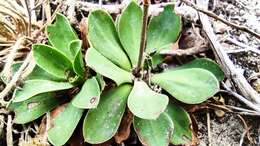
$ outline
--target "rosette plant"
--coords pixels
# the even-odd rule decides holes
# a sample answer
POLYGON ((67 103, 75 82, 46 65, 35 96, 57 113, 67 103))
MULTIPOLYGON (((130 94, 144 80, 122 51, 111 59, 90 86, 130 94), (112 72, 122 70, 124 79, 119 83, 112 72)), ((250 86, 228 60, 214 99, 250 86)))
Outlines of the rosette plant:
MULTIPOLYGON (((33 50, 33 57, 36 63, 36 65, 33 70, 25 80, 23 83, 22 88, 19 87, 15 89, 12 101, 9 108, 15 112, 15 123, 24 124, 33 121, 56 107, 58 112, 51 113, 51 125, 52 125, 48 131, 48 140, 54 145, 63 145, 69 140, 81 118, 85 109, 95 108, 99 102, 101 92, 105 84, 101 75, 91 76, 85 67, 81 49, 82 44, 77 35, 74 31, 66 17, 61 14, 57 14, 55 23, 48 26, 46 30, 49 42, 49 45, 41 44, 35 44, 32 46, 33 50)), ((17 70, 21 64, 19 62, 13 65, 13 72, 17 71, 17 70)))
MULTIPOLYGON (((143 145, 156 146, 165 146, 170 143, 178 145, 183 144, 187 144, 192 138, 192 131, 190 128, 190 120, 187 112, 170 99, 174 99, 187 104, 197 104, 203 102, 216 93, 219 88, 219 80, 223 80, 223 73, 216 63, 208 59, 197 59, 189 63, 179 67, 166 69, 162 72, 150 72, 150 63, 142 64, 152 59, 152 64, 160 55, 160 51, 170 44, 176 42, 181 30, 181 21, 179 16, 175 14, 170 6, 166 6, 163 12, 156 16, 151 17, 147 30, 147 40, 141 37, 146 33, 147 8, 143 12, 139 5, 131 1, 118 17, 115 23, 110 15, 106 12, 102 10, 96 10, 91 12, 88 17, 88 38, 91 47, 87 51, 85 57, 86 67, 81 52, 81 42, 65 17, 61 14, 57 14, 55 23, 47 27, 47 34, 50 45, 38 44, 33 45, 33 58, 37 64, 30 75, 26 78, 22 87, 15 89, 13 100, 9 108, 15 111, 15 122, 22 124, 27 123, 36 119, 57 107, 59 113, 51 112, 51 126, 48 132, 48 140, 54 145, 63 145, 68 141, 83 115, 85 109, 89 109, 86 113, 83 124, 83 135, 86 142, 93 144, 99 144, 107 141, 116 135, 122 119, 127 108, 133 115, 133 123, 134 129, 143 145), (107 90, 103 91, 105 84, 103 77, 110 79, 105 81, 115 83, 115 84, 107 90), (157 84, 162 90, 153 90, 157 84), (91 75, 91 69, 95 71, 95 75, 91 75), (144 51, 144 42, 147 43, 144 51)), ((14 65, 14 72, 20 64, 18 63, 14 65)))
POLYGON ((181 18, 173 12, 172 6, 166 6, 163 11, 157 16, 151 17, 147 30, 147 41, 144 43, 146 31, 147 10, 147 6, 144 6, 144 12, 136 2, 131 2, 116 19, 115 23, 110 15, 106 12, 102 10, 96 10, 91 12, 88 17, 88 38, 91 47, 87 51, 85 58, 87 66, 94 70, 94 71, 115 82, 117 86, 113 88, 106 97, 101 97, 101 100, 97 108, 89 110, 84 122, 83 132, 85 140, 90 143, 95 144, 105 142, 114 136, 120 124, 124 111, 128 108, 134 116, 133 121, 134 128, 140 140, 144 145, 155 146, 166 146, 170 143, 178 145, 185 144, 192 139, 191 129, 189 128, 190 122, 189 117, 185 110, 168 100, 169 98, 176 99, 187 104, 197 104, 203 102, 216 93, 219 88, 219 80, 223 80, 223 73, 216 63, 208 59, 198 59, 185 65, 175 68, 171 68, 159 73, 150 72, 148 63, 142 66, 143 62, 147 62, 155 60, 160 56, 160 51, 170 44, 176 42, 181 30, 181 18), (156 85, 163 89, 163 92, 157 92, 152 88, 156 85), (145 43, 147 48, 143 49, 145 43))

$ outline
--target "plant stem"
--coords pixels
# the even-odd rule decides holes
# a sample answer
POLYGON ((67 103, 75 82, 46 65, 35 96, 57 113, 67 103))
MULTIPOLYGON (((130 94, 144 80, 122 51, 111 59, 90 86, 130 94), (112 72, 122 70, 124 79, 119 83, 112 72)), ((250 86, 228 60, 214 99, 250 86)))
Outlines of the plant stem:
POLYGON ((144 12, 143 16, 142 20, 143 19, 142 27, 141 38, 139 53, 138 63, 136 68, 135 69, 133 74, 137 77, 140 77, 141 76, 140 72, 143 64, 144 56, 145 47, 146 43, 146 39, 147 27, 148 16, 149 2, 150 4, 149 0, 144 0, 143 3, 143 8, 144 12))

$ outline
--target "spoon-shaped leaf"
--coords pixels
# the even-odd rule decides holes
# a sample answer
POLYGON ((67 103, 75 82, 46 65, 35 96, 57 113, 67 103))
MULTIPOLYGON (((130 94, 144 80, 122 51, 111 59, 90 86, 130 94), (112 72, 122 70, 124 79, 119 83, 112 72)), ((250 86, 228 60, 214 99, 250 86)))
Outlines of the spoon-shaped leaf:
POLYGON ((188 113, 182 108, 172 103, 169 103, 165 112, 165 113, 169 114, 168 115, 171 119, 174 125, 174 130, 172 134, 171 141, 172 144, 177 145, 190 145, 190 144, 192 140, 192 130, 190 129, 191 121, 188 113))
POLYGON ((20 102, 28 99, 36 95, 43 93, 57 91, 62 90, 69 89, 73 87, 73 85, 67 82, 58 82, 46 80, 26 80, 24 83, 22 90, 17 88, 14 93, 14 95, 13 93, 14 98, 13 102, 20 102))
POLYGON ((138 5, 136 2, 132 1, 123 11, 120 17, 119 16, 118 27, 118 32, 120 40, 123 46, 131 61, 132 65, 133 66, 135 66, 137 64, 138 60, 139 50, 141 37, 142 17, 142 10, 138 5))
POLYGON ((146 52, 149 53, 156 51, 157 51, 167 45, 174 42, 178 39, 179 34, 181 30, 181 18, 173 12, 172 6, 167 6, 163 9, 165 10, 157 16, 152 17, 152 18, 148 26, 147 43, 147 47, 146 52))
POLYGON ((143 81, 135 81, 134 86, 128 98, 128 106, 131 112, 136 116, 143 119, 154 119, 158 118, 161 113, 166 109, 168 102, 168 97, 165 95, 157 93, 149 88, 147 84, 143 81))
POLYGON ((102 10, 95 10, 90 13, 88 19, 88 24, 89 30, 88 37, 91 44, 97 51, 117 65, 126 70, 130 70, 131 69, 131 65, 129 61, 127 56, 121 46, 115 26, 113 21, 110 15, 109 14, 102 10))
POLYGON ((91 109, 87 114, 84 120, 83 129, 83 134, 86 142, 93 144, 97 144, 102 143, 108 140, 113 137, 116 133, 125 110, 127 99, 132 87, 128 84, 124 84, 122 85, 117 87, 109 91, 101 96, 101 100, 96 109, 91 109))
POLYGON ((51 124, 52 125, 51 129, 48 130, 48 139, 53 145, 58 146, 64 145, 69 139, 73 133, 78 123, 82 116, 84 110, 75 107, 70 103, 66 105, 65 109, 52 119, 51 124))
POLYGON ((219 89, 219 83, 215 76, 210 72, 206 70, 198 68, 192 68, 190 69, 181 69, 177 70, 171 69, 162 73, 156 74, 155 75, 151 77, 151 81, 154 83, 159 85, 177 99, 185 103, 191 104, 195 104, 203 102, 216 93, 219 89))
POLYGON ((70 42, 73 40, 79 39, 71 26, 69 22, 65 16, 59 13, 57 13, 56 16, 56 20, 54 24, 52 25, 47 26, 48 39, 53 46, 65 54, 65 56, 69 58, 71 60, 73 60, 73 56, 70 51, 69 46, 70 42))
MULTIPOLYGON (((36 64, 35 67, 34 67, 32 72, 26 77, 26 80, 32 80, 36 79, 45 80, 60 81, 64 81, 64 79, 58 78, 48 73, 44 70, 38 66, 36 64)), ((15 62, 12 66, 12 75, 14 75, 18 70, 22 64, 24 62, 19 61, 17 62, 15 62)), ((2 81, 6 84, 7 84, 7 81, 5 80, 2 81)))
POLYGON ((43 93, 45 94, 40 94, 33 97, 25 101, 17 103, 16 102, 12 102, 9 107, 9 109, 14 111, 15 113, 15 117, 14 122, 20 124, 24 124, 32 121, 38 118, 47 112, 51 110, 59 104, 62 100, 59 98, 55 98, 53 94, 49 93, 43 93))
POLYGON ((170 139, 174 126, 167 114, 163 113, 155 120, 147 120, 136 117, 134 117, 134 122, 133 120, 134 128, 139 138, 143 145, 152 146, 168 146, 169 144, 170 139))
POLYGON ((132 82, 131 75, 131 73, 124 70, 120 68, 114 64, 109 60, 93 48, 89 48, 86 54, 86 56, 85 58, 87 66, 88 66, 97 72, 106 77, 111 79, 116 82, 117 85, 128 82, 132 82))
POLYGON ((36 64, 47 72, 55 76, 60 78, 67 79, 68 77, 68 73, 72 68, 72 64, 70 60, 56 49, 46 45, 38 44, 37 45, 33 45, 33 56, 36 62, 36 64))
POLYGON ((85 68, 84 67, 84 63, 81 50, 82 43, 81 40, 75 40, 71 42, 69 47, 71 52, 72 52, 73 58, 74 56, 73 63, 73 69, 76 74, 82 77, 84 77, 85 68))
POLYGON ((212 60, 207 58, 199 58, 194 60, 189 63, 183 65, 179 67, 175 68, 176 69, 193 68, 201 68, 209 71, 214 74, 216 78, 220 81, 224 80, 225 75, 224 74, 224 73, 219 66, 219 65, 212 60))
POLYGON ((94 108, 98 105, 100 96, 100 88, 98 82, 95 77, 93 77, 91 78, 86 80, 79 93, 73 98, 72 103, 75 107, 82 108, 88 108, 86 109, 94 108))

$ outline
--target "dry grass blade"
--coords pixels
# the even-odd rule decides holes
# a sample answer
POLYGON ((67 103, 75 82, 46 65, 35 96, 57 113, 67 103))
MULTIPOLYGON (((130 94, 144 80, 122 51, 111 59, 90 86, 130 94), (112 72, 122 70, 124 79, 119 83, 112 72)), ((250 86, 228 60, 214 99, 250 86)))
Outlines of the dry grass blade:
POLYGON ((13 40, 16 36, 15 32, 9 25, 5 23, 0 21, 0 34, 1 38, 5 38, 7 40, 13 40))
POLYGON ((12 48, 8 56, 7 55, 6 63, 3 70, 1 74, 5 79, 5 80, 9 81, 11 79, 12 71, 12 65, 15 58, 17 52, 21 46, 24 40, 24 37, 20 37, 22 38, 19 38, 16 42, 11 48, 12 48))
MULTIPOLYGON (((0 14, 3 14, 4 17, 9 16, 11 20, 11 23, 9 24, 13 24, 13 28, 16 28, 17 34, 29 35, 28 34, 28 25, 25 17, 18 12, 16 10, 9 7, 3 4, 0 4, 0 14)), ((6 18, 2 18, 3 21, 6 18)))

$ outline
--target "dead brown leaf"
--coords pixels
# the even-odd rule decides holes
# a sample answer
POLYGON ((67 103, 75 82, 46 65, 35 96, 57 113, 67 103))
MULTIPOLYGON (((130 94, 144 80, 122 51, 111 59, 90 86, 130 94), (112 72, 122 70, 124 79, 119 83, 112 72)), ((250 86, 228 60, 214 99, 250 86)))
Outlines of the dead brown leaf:
POLYGON ((88 47, 89 49, 89 45, 87 37, 88 33, 87 18, 83 18, 80 23, 79 25, 80 35, 81 38, 83 43, 83 48, 85 51, 88 47))
POLYGON ((116 142, 116 143, 120 144, 125 140, 129 138, 131 130, 131 126, 133 119, 133 115, 129 110, 128 108, 122 120, 121 124, 117 133, 114 137, 116 142))

